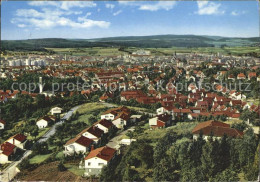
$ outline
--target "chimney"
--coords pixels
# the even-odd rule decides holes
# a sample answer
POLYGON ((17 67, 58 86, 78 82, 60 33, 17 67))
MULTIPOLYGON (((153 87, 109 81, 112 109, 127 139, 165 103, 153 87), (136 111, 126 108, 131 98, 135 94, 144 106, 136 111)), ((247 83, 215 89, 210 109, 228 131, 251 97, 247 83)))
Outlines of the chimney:
POLYGON ((91 151, 95 150, 94 149, 94 145, 91 145, 91 151))

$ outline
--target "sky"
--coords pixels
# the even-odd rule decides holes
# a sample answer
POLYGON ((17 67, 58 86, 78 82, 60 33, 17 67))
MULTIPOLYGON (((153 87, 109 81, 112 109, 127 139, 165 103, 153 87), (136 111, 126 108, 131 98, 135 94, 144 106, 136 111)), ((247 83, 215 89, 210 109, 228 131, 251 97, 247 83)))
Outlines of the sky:
POLYGON ((86 39, 106 37, 129 36, 176 34, 181 35, 185 34, 204 35, 210 35, 232 37, 255 37, 259 36, 259 2, 255 1, 213 1, 208 1, 108 1, 2 1, 1 8, 1 40, 14 40, 40 38, 63 38, 86 39))

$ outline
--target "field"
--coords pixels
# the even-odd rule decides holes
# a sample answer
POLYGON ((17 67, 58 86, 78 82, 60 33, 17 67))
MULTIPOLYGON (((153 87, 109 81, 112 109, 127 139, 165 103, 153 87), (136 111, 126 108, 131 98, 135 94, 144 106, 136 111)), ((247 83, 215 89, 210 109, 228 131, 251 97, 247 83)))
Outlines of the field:
POLYGON ((192 48, 178 47, 174 47, 172 48, 157 48, 159 49, 152 48, 146 49, 151 51, 152 55, 173 55, 175 52, 176 50, 176 53, 198 53, 213 54, 222 53, 220 54, 227 55, 231 54, 237 56, 242 54, 246 54, 250 53, 255 52, 259 54, 260 50, 260 47, 227 47, 223 48, 217 47, 210 47, 192 48))
POLYGON ((19 174, 18 175, 17 177, 18 181, 87 181, 85 180, 79 176, 76 175, 71 172, 70 168, 67 170, 62 172, 58 171, 58 167, 57 167, 59 162, 51 162, 53 163, 44 164, 40 166, 35 169, 28 171, 23 172, 19 174))
MULTIPOLYGON (((218 47, 195 47, 191 48, 185 47, 172 47, 170 48, 143 48, 144 50, 148 50, 151 51, 151 55, 156 56, 171 56, 176 53, 196 53, 215 54, 219 53, 225 55, 229 55, 240 56, 255 53, 255 55, 260 56, 260 47, 226 47, 222 48, 218 47)), ((120 51, 118 47, 94 47, 92 48, 44 48, 49 51, 54 51, 55 54, 78 56, 116 56, 128 54, 135 51, 142 49, 137 47, 130 47, 126 48, 120 51)), ((17 55, 27 55, 28 53, 35 54, 50 54, 50 52, 32 51, 7 51, 7 55, 2 57, 17 55)))
POLYGON ((117 49, 119 48, 109 48, 95 47, 93 48, 46 48, 47 50, 51 50, 55 52, 56 53, 60 54, 64 54, 78 56, 87 56, 85 55, 94 56, 109 56, 120 55, 123 53, 117 49))
POLYGON ((29 160, 31 164, 38 164, 46 160, 51 154, 48 154, 44 155, 37 155, 32 158, 29 160))
POLYGON ((98 120, 100 118, 100 114, 107 109, 107 107, 101 103, 87 103, 83 105, 77 110, 80 116, 79 117, 77 120, 73 121, 74 123, 77 122, 84 122, 88 124, 91 124, 88 121, 91 116, 95 116, 98 120))
POLYGON ((178 123, 175 125, 167 128, 159 129, 150 130, 148 124, 145 124, 143 128, 146 129, 143 133, 138 136, 138 139, 147 139, 151 140, 150 144, 154 146, 156 145, 156 142, 166 134, 167 130, 171 130, 177 133, 178 135, 183 134, 191 133, 192 129, 197 125, 197 122, 184 122, 182 123, 178 123))
MULTIPOLYGON (((145 50, 147 50, 151 51, 151 55, 158 56, 168 55, 172 55, 176 52, 177 53, 196 53, 215 54, 219 53, 225 55, 233 54, 231 55, 237 56, 252 53, 254 52, 259 54, 260 50, 260 47, 226 47, 222 48, 218 47, 201 47, 197 48, 177 47, 174 47, 170 48, 145 48, 145 50)), ((112 56, 123 55, 127 53, 123 51, 121 51, 120 52, 118 48, 107 48, 96 47, 92 48, 46 48, 47 50, 51 50, 59 54, 64 54, 78 56, 112 56)), ((130 47, 129 48, 125 48, 125 51, 129 52, 133 52, 140 49, 141 48, 130 47)))

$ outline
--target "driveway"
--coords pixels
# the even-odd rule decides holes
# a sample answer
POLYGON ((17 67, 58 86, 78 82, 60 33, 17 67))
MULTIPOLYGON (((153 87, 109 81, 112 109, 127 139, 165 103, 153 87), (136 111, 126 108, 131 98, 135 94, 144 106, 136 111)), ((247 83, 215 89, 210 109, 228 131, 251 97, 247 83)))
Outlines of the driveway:
POLYGON ((122 132, 118 135, 113 138, 108 142, 107 146, 113 148, 117 149, 119 146, 122 136, 124 135, 129 131, 133 131, 135 127, 133 126, 128 129, 122 132))

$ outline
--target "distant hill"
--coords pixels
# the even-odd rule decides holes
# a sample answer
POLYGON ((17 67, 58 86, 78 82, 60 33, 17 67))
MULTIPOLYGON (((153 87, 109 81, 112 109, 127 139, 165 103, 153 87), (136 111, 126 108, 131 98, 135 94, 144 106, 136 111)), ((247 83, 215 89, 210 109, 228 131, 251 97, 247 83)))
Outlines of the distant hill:
POLYGON ((129 47, 152 48, 158 48, 181 47, 219 47, 224 45, 232 47, 239 46, 247 46, 258 45, 260 41, 260 37, 244 38, 234 38, 215 36, 209 36, 187 35, 154 35, 150 36, 136 36, 114 37, 103 38, 91 39, 65 39, 53 38, 39 39, 17 40, 1 40, 1 50, 34 50, 47 51, 43 48, 73 48, 80 47, 78 48, 89 47, 129 47))

